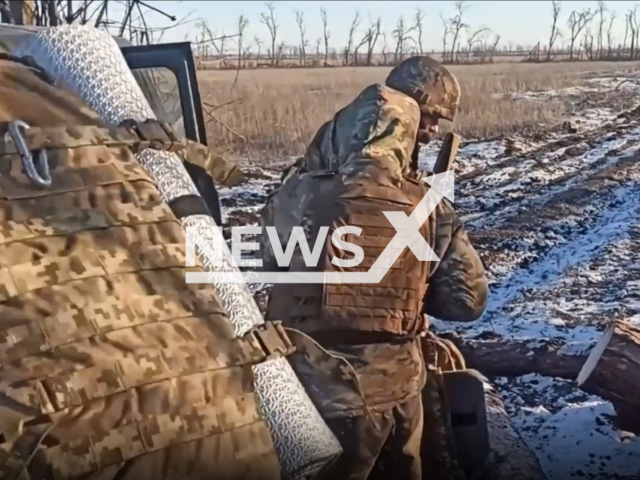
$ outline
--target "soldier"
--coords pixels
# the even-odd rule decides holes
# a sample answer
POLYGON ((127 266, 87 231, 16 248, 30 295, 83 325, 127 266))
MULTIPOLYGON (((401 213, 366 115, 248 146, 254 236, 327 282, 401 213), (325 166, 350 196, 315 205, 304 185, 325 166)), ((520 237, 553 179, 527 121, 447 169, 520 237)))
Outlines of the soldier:
MULTIPOLYGON (((419 230, 441 261, 421 262, 406 247, 379 284, 275 284, 267 308, 267 319, 280 320, 304 334, 291 335, 299 350, 290 359, 315 403, 342 444, 345 453, 327 473, 327 478, 351 479, 390 478, 418 480, 422 478, 420 456, 423 415, 421 391, 425 383, 425 367, 420 341, 427 328, 424 314, 444 320, 468 322, 479 318, 487 303, 487 281, 481 261, 470 242, 451 204, 443 199, 419 230)), ((387 79, 387 86, 371 85, 320 130, 308 152, 309 172, 292 175, 270 198, 262 212, 261 226, 274 227, 283 250, 294 227, 302 227, 311 249, 321 239, 320 228, 328 227, 317 265, 307 265, 299 248, 295 249, 289 265, 279 265, 267 232, 261 236, 262 269, 301 272, 367 271, 397 232, 382 212, 398 210, 408 216, 431 187, 415 179, 418 147, 435 131, 438 118, 454 119, 460 94, 456 80, 434 60, 416 57, 403 62, 387 79), (334 229, 346 225, 360 227, 360 234, 350 234, 341 239, 361 248, 365 258, 356 267, 344 268, 339 264, 351 258, 336 248, 331 240, 334 229)))
MULTIPOLYGON (((418 144, 412 160, 416 163, 420 145, 427 144, 432 138, 433 134, 438 132, 438 124, 440 120, 454 121, 458 110, 460 95, 460 88, 456 78, 440 63, 428 57, 415 56, 409 58, 401 63, 390 72, 385 82, 386 86, 403 93, 414 99, 420 105, 421 113, 421 126, 418 133, 418 144)), ((283 172, 281 180, 284 181, 295 174, 319 170, 333 170, 339 167, 344 160, 328 141, 333 137, 329 134, 336 126, 336 122, 343 111, 340 111, 329 121, 322 125, 306 150, 305 154, 283 172)), ((417 162, 413 168, 417 169, 417 162)))
MULTIPOLYGON (((280 480, 280 466, 267 425, 259 410, 251 367, 278 349, 289 351, 282 335, 248 335, 237 339, 213 285, 185 284, 185 237, 178 216, 162 198, 150 176, 133 157, 143 143, 130 128, 108 128, 81 98, 56 85, 31 61, 4 55, 0 60, 0 310, 0 479, 170 480, 179 479, 280 480), (49 165, 50 181, 48 185, 45 165, 49 165)), ((153 137, 154 148, 179 148, 179 142, 153 137)), ((206 166, 211 159, 201 158, 198 164, 206 166)))

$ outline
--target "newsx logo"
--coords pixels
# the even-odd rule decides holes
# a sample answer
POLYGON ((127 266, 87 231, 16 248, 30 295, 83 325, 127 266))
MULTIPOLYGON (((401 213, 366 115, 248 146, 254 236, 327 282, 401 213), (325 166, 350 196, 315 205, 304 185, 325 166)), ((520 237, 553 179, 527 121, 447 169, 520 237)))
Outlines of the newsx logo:
MULTIPOLYGON (((187 267, 196 266, 196 244, 208 260, 204 265, 212 271, 200 272, 187 272, 186 283, 311 283, 334 284, 357 283, 379 283, 404 249, 408 247, 419 261, 437 261, 441 260, 418 231, 444 197, 453 202, 454 194, 454 171, 447 172, 423 178, 431 187, 409 216, 400 211, 388 211, 382 212, 397 232, 381 254, 367 272, 239 272, 237 267, 262 267, 262 259, 242 259, 242 252, 258 250, 259 244, 255 242, 242 242, 242 234, 262 234, 262 227, 232 227, 231 253, 220 231, 214 235, 213 247, 206 241, 195 227, 187 226, 187 267)), ((279 267, 289 267, 297 243, 300 247, 305 264, 310 267, 317 265, 330 228, 322 226, 312 251, 302 228, 298 226, 293 228, 285 249, 281 245, 276 228, 269 225, 266 231, 279 267)), ((347 234, 360 235, 361 228, 353 226, 343 226, 334 230, 330 240, 336 248, 354 253, 354 258, 344 259, 333 257, 331 263, 342 268, 352 268, 359 265, 364 259, 364 252, 360 246, 345 241, 342 237, 347 234)))

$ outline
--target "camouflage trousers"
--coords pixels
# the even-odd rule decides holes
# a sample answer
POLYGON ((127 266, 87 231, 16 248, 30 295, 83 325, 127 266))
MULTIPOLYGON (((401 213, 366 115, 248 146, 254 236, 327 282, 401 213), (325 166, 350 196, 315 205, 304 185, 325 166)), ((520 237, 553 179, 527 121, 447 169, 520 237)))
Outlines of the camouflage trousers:
POLYGON ((326 422, 341 443, 344 451, 341 457, 322 475, 322 480, 422 480, 422 474, 420 454, 423 425, 423 408, 421 395, 417 395, 409 400, 390 409, 379 412, 371 412, 371 416, 327 419, 326 422))

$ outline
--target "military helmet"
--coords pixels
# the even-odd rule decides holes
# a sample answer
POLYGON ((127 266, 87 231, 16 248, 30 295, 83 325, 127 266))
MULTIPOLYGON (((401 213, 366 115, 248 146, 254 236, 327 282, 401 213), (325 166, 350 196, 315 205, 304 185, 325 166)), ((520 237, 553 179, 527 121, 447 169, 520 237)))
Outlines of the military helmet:
POLYGON ((452 121, 455 119, 460 99, 460 87, 456 78, 439 62, 429 57, 419 56, 414 56, 403 61, 390 72, 384 84, 389 87, 399 91, 409 96, 418 102, 423 113, 430 115, 436 115, 441 118, 452 121))

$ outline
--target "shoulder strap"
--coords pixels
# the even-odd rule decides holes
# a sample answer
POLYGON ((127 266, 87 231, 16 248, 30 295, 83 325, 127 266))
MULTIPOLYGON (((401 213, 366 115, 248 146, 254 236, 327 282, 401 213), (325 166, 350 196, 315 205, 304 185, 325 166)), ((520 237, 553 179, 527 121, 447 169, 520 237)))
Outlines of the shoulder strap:
MULTIPOLYGON (((105 146, 128 146, 135 154, 147 148, 170 151, 177 153, 186 149, 185 143, 179 140, 171 130, 163 132, 161 122, 153 121, 147 121, 136 125, 126 124, 116 127, 103 127, 95 125, 44 127, 28 127, 20 130, 21 138, 29 151, 67 149, 104 145, 105 146)), ((7 133, 11 124, 19 122, 0 123, 0 131, 6 134, 0 139, 1 155, 7 155, 22 154, 20 141, 7 133)))
MULTIPOLYGON (((148 148, 176 153, 183 161, 200 166, 216 181, 226 186, 232 186, 243 180, 243 174, 238 167, 219 156, 212 154, 206 146, 189 140, 179 138, 167 123, 150 119, 143 122, 127 120, 116 127, 102 127, 94 125, 47 127, 31 127, 20 130, 21 139, 29 152, 48 150, 77 148, 102 145, 111 147, 126 146, 136 153, 148 148)), ((0 140, 0 156, 7 155, 23 154, 19 140, 6 133, 0 140)), ((10 123, 0 124, 0 132, 8 132, 10 123)))

